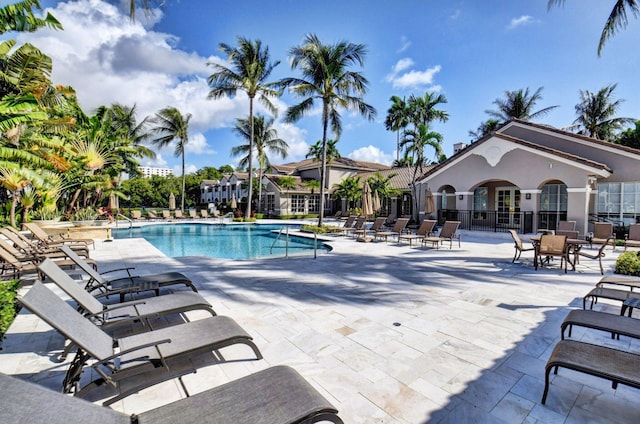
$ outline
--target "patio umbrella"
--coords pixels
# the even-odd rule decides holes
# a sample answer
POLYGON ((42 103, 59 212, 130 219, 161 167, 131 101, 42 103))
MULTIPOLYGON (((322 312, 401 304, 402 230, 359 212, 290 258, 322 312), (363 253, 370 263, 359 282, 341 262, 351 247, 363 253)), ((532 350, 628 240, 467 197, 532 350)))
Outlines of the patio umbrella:
POLYGON ((380 198, 377 191, 376 191, 374 192, 373 193, 372 204, 372 208, 374 212, 374 213, 378 213, 381 208, 380 199, 380 198))
POLYGON ((231 202, 231 206, 230 206, 233 210, 237 209, 237 203, 235 193, 232 196, 231 202))
POLYGON ((372 216, 373 214, 372 198, 370 186, 366 181, 363 187, 362 200, 362 216, 366 217, 368 216, 372 216))
POLYGON ((435 210, 435 207, 434 198, 430 188, 429 188, 426 195, 425 214, 428 215, 432 214, 435 210))
POLYGON ((169 198, 169 209, 172 210, 176 209, 176 200, 174 195, 171 191, 169 198))
POLYGON ((117 212, 119 209, 119 204, 118 199, 114 193, 111 193, 109 197, 109 202, 108 206, 112 211, 117 212))

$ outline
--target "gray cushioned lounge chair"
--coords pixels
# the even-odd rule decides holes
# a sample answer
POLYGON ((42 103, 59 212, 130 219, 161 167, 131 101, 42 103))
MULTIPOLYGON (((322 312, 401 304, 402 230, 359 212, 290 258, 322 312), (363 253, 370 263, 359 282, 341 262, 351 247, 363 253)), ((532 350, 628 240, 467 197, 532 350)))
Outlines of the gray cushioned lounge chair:
POLYGON ((556 345, 545 367, 545 385, 542 397, 541 403, 545 404, 550 384, 550 373, 553 369, 556 375, 559 367, 565 368, 602 378, 612 381, 612 388, 616 389, 618 384, 623 384, 631 387, 640 388, 640 355, 606 347, 570 340, 561 340, 556 345))
POLYGON ((104 424, 198 424, 205 423, 228 424, 280 424, 284 423, 297 424, 325 421, 341 424, 342 420, 338 417, 336 409, 293 368, 281 365, 272 367, 163 406, 131 416, 78 399, 55 392, 39 385, 0 373, 0 391, 2 395, 2 406, 0 410, 0 422, 44 424, 99 423, 104 424))
POLYGON ((612 338, 617 337, 621 335, 637 339, 640 339, 640 321, 634 318, 598 311, 577 309, 569 312, 561 324, 561 338, 565 339, 565 333, 568 327, 568 337, 571 337, 573 327, 576 326, 599 330, 611 333, 612 338))
POLYGON ((92 239, 76 239, 67 237, 62 234, 58 234, 57 236, 51 235, 47 233, 38 225, 32 222, 23 224, 31 233, 35 239, 44 245, 51 247, 53 245, 67 245, 88 247, 90 245, 95 248, 95 241, 92 239))
POLYGON ((113 338, 83 316, 40 282, 35 282, 30 290, 19 299, 20 303, 79 347, 78 351, 67 372, 63 385, 63 390, 82 398, 90 398, 96 395, 96 389, 107 384, 111 386, 108 394, 101 393, 99 399, 108 398, 102 404, 108 405, 150 386, 197 371, 199 367, 227 361, 218 351, 225 347, 237 344, 245 344, 251 348, 257 359, 262 359, 262 355, 248 333, 229 317, 216 316, 121 338, 113 338), (86 365, 101 376, 81 386, 80 380, 86 365))
POLYGON ((95 290, 99 290, 104 293, 117 292, 120 296, 120 302, 124 301, 124 298, 127 293, 137 293, 147 291, 154 291, 156 295, 160 295, 160 288, 175 285, 184 285, 190 288, 195 292, 198 292, 191 280, 183 274, 178 272, 169 272, 153 274, 139 275, 132 275, 130 271, 136 268, 131 267, 111 270, 106 272, 107 273, 122 271, 126 272, 129 276, 109 280, 104 277, 104 273, 100 273, 88 266, 86 262, 72 251, 71 249, 65 246, 60 249, 73 261, 90 277, 86 285, 85 289, 90 292, 95 290))
MULTIPOLYGON (((87 318, 106 331, 126 325, 131 325, 137 322, 142 331, 153 330, 151 320, 165 316, 180 314, 188 311, 201 310, 209 312, 212 316, 216 315, 210 304, 198 293, 185 291, 180 291, 168 295, 149 298, 116 304, 105 305, 86 291, 52 260, 47 259, 38 266, 39 270, 71 297, 78 304, 78 309, 87 318)), ((75 345, 69 343, 60 358, 65 359, 68 353, 75 345)))

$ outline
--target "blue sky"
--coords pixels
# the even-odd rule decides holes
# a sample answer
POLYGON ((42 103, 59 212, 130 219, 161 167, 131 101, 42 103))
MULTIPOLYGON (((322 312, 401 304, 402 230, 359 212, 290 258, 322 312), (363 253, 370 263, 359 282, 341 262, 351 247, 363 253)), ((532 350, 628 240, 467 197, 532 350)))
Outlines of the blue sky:
MULTIPOLYGON (((53 58, 53 83, 73 86, 85 111, 92 113, 97 106, 115 103, 136 105, 140 119, 170 105, 192 115, 186 160, 188 172, 204 167, 238 163, 228 152, 242 141, 230 132, 236 118, 248 116, 248 100, 243 93, 232 99, 208 100, 207 76, 213 71, 206 63, 225 61, 218 48, 220 42, 234 45, 237 35, 260 40, 269 47, 272 59, 282 61, 274 70, 271 80, 299 74, 288 66, 288 51, 311 32, 327 43, 346 41, 366 44, 368 51, 364 68, 359 69, 370 82, 365 101, 377 108, 378 116, 372 123, 350 113, 343 113, 343 133, 337 146, 343 156, 389 164, 396 158, 396 134, 385 130, 384 123, 391 96, 423 95, 426 91, 441 92, 449 101, 441 107, 449 113, 450 121, 433 125, 444 137, 444 152, 451 156, 454 142, 470 142, 469 130, 475 130, 487 117, 485 110, 494 108, 492 102, 507 90, 544 87, 539 108, 555 105, 560 106, 538 122, 560 127, 573 123, 580 90, 596 91, 609 84, 617 83, 616 97, 623 100, 619 115, 640 120, 640 51, 636 46, 640 35, 640 22, 631 16, 630 25, 609 41, 599 59, 596 49, 602 27, 614 1, 590 0, 567 0, 564 6, 547 11, 547 0, 514 1, 506 0, 403 0, 395 1, 219 0, 215 1, 167 0, 163 9, 147 19, 140 12, 136 22, 131 22, 125 10, 99 0, 58 2, 45 0, 40 3, 63 23, 64 32, 47 31, 18 35, 19 42, 31 42, 53 58)), ((321 138, 319 112, 290 125, 275 121, 280 136, 291 145, 288 159, 272 158, 274 163, 303 160, 309 146, 321 138)), ((173 157, 173 149, 165 149, 154 162, 145 161, 145 165, 172 167, 179 173, 179 158, 173 157)), ((282 117, 287 107, 300 101, 287 93, 275 102, 282 117)))

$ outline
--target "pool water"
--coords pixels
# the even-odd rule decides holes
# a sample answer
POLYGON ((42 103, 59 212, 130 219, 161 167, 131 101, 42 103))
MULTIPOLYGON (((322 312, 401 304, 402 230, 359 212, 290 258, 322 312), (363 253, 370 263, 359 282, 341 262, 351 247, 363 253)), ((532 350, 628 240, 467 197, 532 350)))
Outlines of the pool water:
MULTIPOLYGON (((195 256, 204 256, 228 259, 249 259, 267 257, 284 257, 287 249, 284 231, 279 240, 273 244, 277 236, 272 230, 279 230, 284 227, 280 225, 238 225, 200 224, 191 224, 151 225, 127 229, 121 229, 113 231, 113 237, 117 239, 130 238, 144 238, 168 257, 195 256)), ((290 237, 288 244, 288 255, 313 255, 314 240, 297 237, 290 237)), ((318 249, 328 250, 327 247, 319 243, 318 249)), ((290 229, 298 229, 293 225, 290 229)))

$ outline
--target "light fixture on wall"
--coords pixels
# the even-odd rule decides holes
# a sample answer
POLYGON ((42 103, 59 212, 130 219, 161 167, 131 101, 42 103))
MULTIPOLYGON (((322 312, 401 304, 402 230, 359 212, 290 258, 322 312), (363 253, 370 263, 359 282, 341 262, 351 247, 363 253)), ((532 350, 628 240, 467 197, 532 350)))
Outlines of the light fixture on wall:
POLYGON ((525 198, 526 200, 530 200, 531 198, 531 193, 525 193, 525 198))
POLYGON ((459 200, 463 200, 464 199, 464 195, 460 194, 459 196, 459 200))

